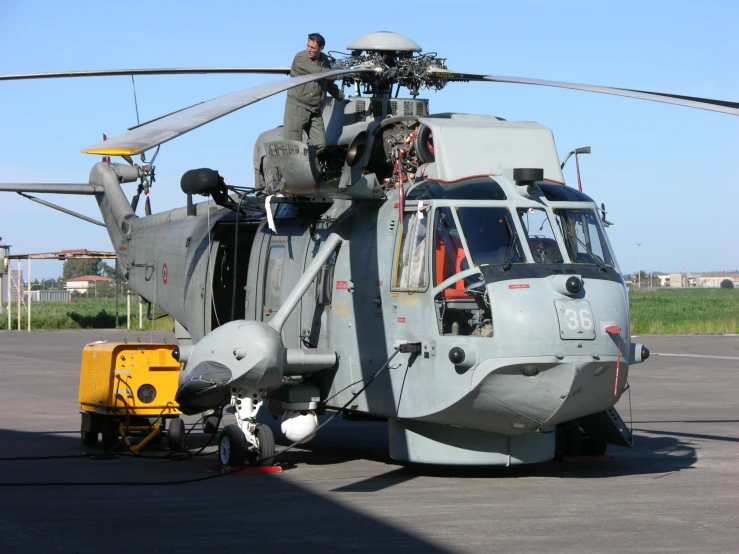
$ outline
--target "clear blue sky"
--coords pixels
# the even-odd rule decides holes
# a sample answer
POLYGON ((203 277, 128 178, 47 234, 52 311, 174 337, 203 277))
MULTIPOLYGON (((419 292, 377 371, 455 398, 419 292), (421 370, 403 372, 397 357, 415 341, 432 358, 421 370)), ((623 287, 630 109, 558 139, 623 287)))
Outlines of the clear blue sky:
MULTIPOLYGON (((0 73, 151 67, 288 65, 309 32, 321 32, 328 39, 327 49, 342 50, 355 37, 376 30, 398 31, 448 59, 448 66, 457 70, 615 86, 739 101, 739 32, 739 1, 674 1, 520 0, 393 2, 253 2, 128 1, 124 3, 0 0, 0 73)), ((637 243, 641 243, 641 269, 666 271, 739 269, 737 206, 739 202, 739 117, 589 93, 507 84, 451 84, 439 93, 427 92, 432 110, 492 114, 511 120, 533 120, 552 128, 561 158, 571 149, 589 144, 594 154, 581 157, 584 190, 609 209, 610 237, 624 272, 637 270, 637 243)), ((0 84, 0 182, 85 182, 95 158, 78 151, 99 141, 103 132, 114 137, 136 122, 130 77, 6 82, 0 84)), ((157 161, 157 181, 151 193, 155 212, 184 204, 178 181, 186 170, 197 167, 214 167, 232 184, 252 185, 252 145, 260 131, 282 124, 283 94, 230 115, 164 145, 157 161)), ((0 236, 18 252, 81 248, 109 250, 106 231, 8 193, 0 196, 0 236)), ((136 84, 142 121, 207 99, 269 80, 270 76, 177 76, 137 78, 136 84)), ((91 197, 55 197, 58 202, 95 218, 100 216, 91 197)), ((60 262, 37 263, 34 278, 59 276, 60 262)), ((578 186, 572 161, 564 171, 569 185, 578 186)))

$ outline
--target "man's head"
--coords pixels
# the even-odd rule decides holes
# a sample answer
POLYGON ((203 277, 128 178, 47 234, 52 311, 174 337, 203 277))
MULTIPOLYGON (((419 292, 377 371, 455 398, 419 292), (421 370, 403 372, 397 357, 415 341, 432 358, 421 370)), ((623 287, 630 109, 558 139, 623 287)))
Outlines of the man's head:
POLYGON ((325 46, 325 40, 323 36, 318 33, 312 33, 308 35, 307 50, 308 56, 313 60, 318 59, 325 46))

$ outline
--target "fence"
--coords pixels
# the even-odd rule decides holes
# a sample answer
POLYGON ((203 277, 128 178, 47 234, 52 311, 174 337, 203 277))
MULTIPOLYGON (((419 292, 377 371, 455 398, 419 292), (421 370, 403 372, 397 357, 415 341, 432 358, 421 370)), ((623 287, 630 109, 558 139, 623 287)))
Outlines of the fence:
MULTIPOLYGON (((45 302, 67 302, 71 300, 72 296, 72 291, 68 290, 39 290, 35 291, 31 291, 30 293, 32 301, 45 302)), ((25 292, 24 296, 27 300, 29 293, 25 292)))

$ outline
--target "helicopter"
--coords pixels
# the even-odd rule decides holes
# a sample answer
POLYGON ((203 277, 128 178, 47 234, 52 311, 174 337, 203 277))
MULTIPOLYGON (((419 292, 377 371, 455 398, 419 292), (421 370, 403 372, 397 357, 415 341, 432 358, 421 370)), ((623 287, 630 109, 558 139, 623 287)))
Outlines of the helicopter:
MULTIPOLYGON (((528 84, 612 94, 739 115, 738 103, 644 91, 451 71, 444 58, 424 53, 415 41, 396 33, 378 32, 361 36, 346 46, 350 53, 333 61, 331 71, 279 80, 227 95, 165 115, 83 150, 106 158, 92 167, 88 184, 0 184, 0 191, 93 194, 130 287, 149 303, 172 315, 178 345, 173 354, 182 365, 176 399, 184 413, 219 413, 230 405, 237 423, 225 426, 218 443, 222 464, 269 463, 276 453, 272 430, 256 420, 262 407, 281 420, 286 438, 304 444, 318 431, 318 417, 330 409, 354 420, 387 420, 390 456, 397 461, 450 465, 508 465, 544 462, 563 455, 604 454, 608 445, 631 446, 631 432, 613 407, 628 388, 629 367, 650 357, 647 346, 630 341, 628 291, 606 233, 605 208, 583 192, 566 185, 551 130, 540 124, 465 113, 431 113, 428 101, 418 97, 422 89, 441 90, 449 83, 474 81, 528 84), (254 147, 254 188, 232 186, 215 169, 195 168, 180 180, 187 206, 151 215, 147 195, 154 180, 154 155, 148 162, 143 154, 168 141, 231 112, 291 88, 322 79, 339 79, 356 94, 344 101, 326 100, 322 111, 328 147, 319 154, 308 142, 284 140, 281 127, 261 133, 254 147), (141 192, 147 194, 146 217, 135 215, 141 192), (139 183, 130 201, 122 189, 126 183, 139 183), (123 156, 128 164, 110 162, 110 156, 123 156)), ((288 74, 289 68, 88 71, 78 75, 197 73, 218 72, 288 74)), ((66 73, 0 76, 0 80, 76 76, 66 73)))

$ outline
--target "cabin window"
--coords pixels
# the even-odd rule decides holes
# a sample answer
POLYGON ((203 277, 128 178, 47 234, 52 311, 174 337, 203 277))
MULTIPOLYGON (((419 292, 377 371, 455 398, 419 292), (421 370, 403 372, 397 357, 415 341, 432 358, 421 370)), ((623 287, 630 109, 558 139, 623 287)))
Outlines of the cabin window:
POLYGON ((536 208, 518 208, 518 212, 534 262, 539 263, 558 264, 563 263, 564 260, 552 229, 550 221, 545 210, 536 208))
POLYGON ((285 256, 285 245, 274 245, 270 247, 265 278, 264 291, 264 304, 265 314, 271 313, 277 310, 281 303, 281 289, 285 256))
POLYGON ((414 212, 409 212, 405 214, 401 237, 396 253, 397 260, 394 281, 394 289, 407 290, 425 290, 428 284, 427 253, 427 228, 428 216, 427 212, 419 210, 414 212))
POLYGON ((569 208, 554 210, 555 217, 566 244, 568 256, 573 263, 595 264, 602 263, 613 267, 614 263, 607 246, 606 240, 594 210, 590 209, 580 209, 569 208))
POLYGON ((335 266, 337 257, 337 253, 335 250, 329 257, 322 270, 318 274, 316 282, 315 297, 315 301, 317 305, 329 305, 332 300, 333 279, 335 266))

